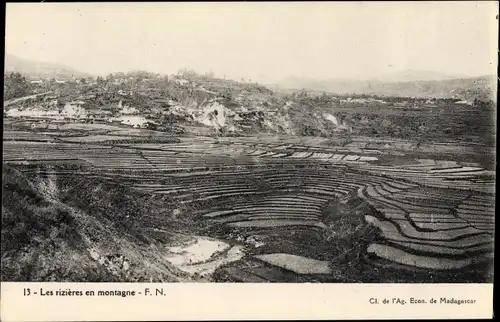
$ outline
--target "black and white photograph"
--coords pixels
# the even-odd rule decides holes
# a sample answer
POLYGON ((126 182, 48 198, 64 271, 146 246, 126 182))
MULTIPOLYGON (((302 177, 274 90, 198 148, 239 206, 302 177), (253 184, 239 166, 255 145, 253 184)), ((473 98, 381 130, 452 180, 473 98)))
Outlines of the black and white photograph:
POLYGON ((1 254, 1 282, 243 283, 493 283, 495 203, 498 24, 497 1, 440 1, 386 2, 307 2, 7 3, 6 8, 4 71, 1 254))

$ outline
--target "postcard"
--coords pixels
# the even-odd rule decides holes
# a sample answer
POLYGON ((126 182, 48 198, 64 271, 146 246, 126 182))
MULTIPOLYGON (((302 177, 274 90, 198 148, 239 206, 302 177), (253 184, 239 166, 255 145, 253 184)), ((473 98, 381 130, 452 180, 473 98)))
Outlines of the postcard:
POLYGON ((3 111, 1 320, 12 321, 250 320, 267 319, 492 318, 493 306, 498 25, 498 1, 344 2, 307 2, 224 2, 8 3, 6 7, 3 111))

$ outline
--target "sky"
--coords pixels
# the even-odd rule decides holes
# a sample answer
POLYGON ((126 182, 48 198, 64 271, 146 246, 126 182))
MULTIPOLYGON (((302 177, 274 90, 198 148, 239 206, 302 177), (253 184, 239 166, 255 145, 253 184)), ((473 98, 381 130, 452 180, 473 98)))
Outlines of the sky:
POLYGON ((497 62, 498 6, 497 1, 417 2, 348 2, 194 3, 8 3, 6 11, 6 53, 33 60, 61 63, 87 73, 102 74, 119 71, 144 70, 165 74, 175 73, 182 68, 189 68, 199 72, 213 72, 217 75, 235 79, 241 78, 270 82, 290 76, 308 77, 317 79, 336 78, 369 79, 378 76, 406 70, 421 70, 464 76, 495 74, 497 62))

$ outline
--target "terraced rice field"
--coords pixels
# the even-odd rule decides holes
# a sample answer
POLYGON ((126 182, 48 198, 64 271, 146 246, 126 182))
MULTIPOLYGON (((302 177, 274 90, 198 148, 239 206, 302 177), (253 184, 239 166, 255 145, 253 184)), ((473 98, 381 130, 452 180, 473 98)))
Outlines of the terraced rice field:
MULTIPOLYGON (((465 164, 451 160, 416 159, 403 165, 388 166, 379 163, 379 156, 365 144, 358 142, 350 147, 321 147, 321 143, 289 138, 287 142, 267 142, 261 139, 237 138, 232 142, 227 138, 179 138, 180 143, 102 144, 95 138, 84 145, 67 140, 63 143, 26 141, 20 139, 4 141, 3 161, 15 165, 27 174, 34 173, 40 176, 96 176, 152 195, 163 200, 176 217, 192 218, 210 234, 217 230, 219 237, 243 243, 252 249, 242 260, 226 265, 221 271, 225 279, 232 281, 260 282, 265 281, 325 281, 336 272, 335 265, 343 259, 334 259, 325 254, 314 254, 299 247, 277 246, 267 249, 270 237, 279 231, 292 239, 298 234, 323 234, 331 228, 331 220, 338 215, 328 207, 332 204, 347 205, 360 200, 370 208, 362 214, 364 222, 377 229, 377 238, 369 241, 359 256, 369 269, 394 269, 398 271, 426 270, 438 274, 468 271, 479 265, 490 265, 493 257, 495 183, 495 172, 486 170, 475 164, 465 164), (242 236, 263 236, 263 242, 241 240, 242 236)), ((9 135, 14 139, 26 134, 9 135)))

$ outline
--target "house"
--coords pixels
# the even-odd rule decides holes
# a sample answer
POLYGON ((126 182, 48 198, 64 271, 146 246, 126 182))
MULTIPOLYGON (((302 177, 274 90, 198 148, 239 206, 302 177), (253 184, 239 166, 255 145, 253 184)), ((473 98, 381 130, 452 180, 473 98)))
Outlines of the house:
POLYGON ((123 84, 127 82, 127 79, 121 78, 117 78, 119 79, 115 79, 113 83, 113 84, 118 85, 123 84))
POLYGON ((31 80, 30 83, 33 84, 42 84, 43 83, 42 80, 31 80))
POLYGON ((64 80, 56 80, 54 81, 58 84, 66 84, 66 81, 64 80))

